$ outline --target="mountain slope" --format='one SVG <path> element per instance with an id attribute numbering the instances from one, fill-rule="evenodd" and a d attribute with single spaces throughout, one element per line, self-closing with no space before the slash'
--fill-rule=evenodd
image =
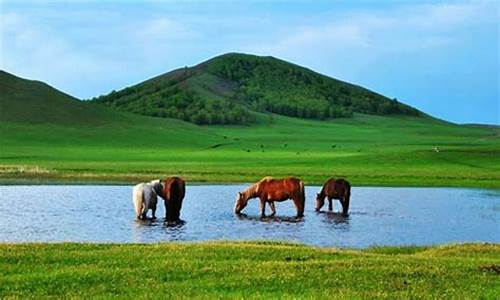
<path id="1" fill-rule="evenodd" d="M 40 123 L 59 123 L 63 124 L 78 123 L 92 123 L 100 120 L 105 111 L 95 105 L 84 103 L 73 97 L 55 89 L 48 85 L 42 82 L 24 79 L 0 70 L 0 120 L 5 122 Z"/>
<path id="2" fill-rule="evenodd" d="M 239 124 L 255 121 L 253 111 L 270 112 L 294 117 L 318 119 L 346 117 L 351 117 L 354 112 L 381 115 L 395 114 L 406 115 L 420 115 L 419 111 L 411 107 L 361 87 L 337 80 L 314 72 L 308 69 L 275 58 L 233 53 L 229 53 L 214 58 L 193 67 L 185 67 L 156 77 L 134 86 L 93 99 L 97 102 L 124 111 L 160 117 L 176 118 L 199 124 Z"/>
<path id="3" fill-rule="evenodd" d="M 0 74 L 0 182 L 39 181 L 63 181 L 67 180 L 130 183 L 149 180 L 172 174 L 183 176 L 187 181 L 230 182 L 252 182 L 269 175 L 279 177 L 295 175 L 311 183 L 321 184 L 329 176 L 347 177 L 354 185 L 425 185 L 482 186 L 499 187 L 500 143 L 498 128 L 461 126 L 426 117 L 404 116 L 382 116 L 354 113 L 353 117 L 322 121 L 250 112 L 256 119 L 252 126 L 197 126 L 180 120 L 150 117 L 118 111 L 93 103 L 81 102 L 42 83 L 19 78 L 4 72 Z M 210 73 L 188 77 L 183 84 L 202 89 L 208 78 L 219 81 L 204 91 L 220 97 L 221 101 L 226 101 L 223 96 L 238 93 L 231 84 Z M 174 73 L 150 81 L 171 80 Z M 231 96 L 236 105 L 245 106 L 235 96 Z"/>
<path id="4" fill-rule="evenodd" d="M 8 153 L 8 145 L 12 144 L 25 145 L 49 145 L 51 154 L 62 152 L 57 155 L 61 155 L 71 146 L 96 146 L 101 149 L 107 145 L 119 146 L 124 145 L 138 147 L 167 147 L 172 148 L 192 146 L 208 147 L 214 134 L 198 126 L 177 120 L 155 118 L 117 111 L 97 104 L 79 100 L 56 89 L 42 82 L 20 78 L 4 71 L 0 71 L 0 139 L 2 147 L 0 153 L 0 167 L 2 162 L 2 154 Z M 19 153 L 19 148 L 11 154 Z M 155 132 L 154 136 L 148 132 Z"/>

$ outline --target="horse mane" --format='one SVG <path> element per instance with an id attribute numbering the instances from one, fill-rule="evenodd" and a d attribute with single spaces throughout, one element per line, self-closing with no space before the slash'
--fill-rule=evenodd
<path id="1" fill-rule="evenodd" d="M 263 178 L 257 183 L 260 183 L 266 181 L 266 182 L 275 179 L 271 176 L 267 176 Z"/>
<path id="2" fill-rule="evenodd" d="M 260 192 L 259 188 L 260 188 L 262 183 L 267 182 L 274 179 L 270 176 L 266 176 L 257 182 L 251 185 L 241 193 L 245 195 L 246 200 L 257 197 Z"/>
<path id="3" fill-rule="evenodd" d="M 318 196 L 324 199 L 326 196 L 326 192 L 325 190 L 330 182 L 330 181 L 334 181 L 335 183 L 335 181 L 334 177 L 330 177 L 323 185 L 321 190 Z"/>

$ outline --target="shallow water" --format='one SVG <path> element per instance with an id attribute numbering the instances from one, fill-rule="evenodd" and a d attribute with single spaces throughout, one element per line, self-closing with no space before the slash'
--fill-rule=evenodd
<path id="1" fill-rule="evenodd" d="M 243 212 L 247 215 L 237 217 L 233 212 L 234 203 L 237 192 L 244 189 L 247 185 L 222 185 L 188 186 L 181 216 L 185 223 L 177 226 L 167 226 L 163 223 L 164 211 L 163 201 L 159 203 L 156 221 L 135 221 L 131 196 L 132 187 L 128 186 L 0 186 L 0 242 L 56 242 L 65 241 L 88 242 L 130 242 L 135 243 L 169 241 L 233 240 L 277 240 L 297 242 L 320 246 L 363 247 L 375 245 L 426 245 L 456 242 L 500 242 L 500 190 L 452 188 L 397 188 L 353 187 L 349 217 L 345 218 L 337 213 L 315 213 L 314 208 L 314 198 L 320 187 L 306 187 L 306 216 L 299 221 L 294 218 L 296 212 L 292 201 L 276 203 L 277 217 L 260 219 L 258 209 L 258 200 L 251 200 Z M 335 201 L 333 210 L 341 210 L 340 202 Z"/>

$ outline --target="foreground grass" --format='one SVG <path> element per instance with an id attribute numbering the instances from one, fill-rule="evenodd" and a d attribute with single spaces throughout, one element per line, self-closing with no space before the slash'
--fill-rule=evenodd
<path id="1" fill-rule="evenodd" d="M 357 115 L 353 118 L 325 121 L 304 120 L 279 116 L 260 116 L 258 123 L 250 126 L 216 126 L 202 127 L 180 121 L 127 115 L 122 115 L 105 123 L 75 124 L 27 124 L 0 122 L 0 183 L 84 182 L 131 183 L 175 174 L 183 176 L 188 182 L 251 182 L 270 175 L 277 177 L 293 175 L 302 178 L 309 184 L 321 184 L 330 176 L 345 176 L 355 185 L 500 187 L 500 133 L 498 128 L 476 128 L 451 124 L 429 118 L 389 117 Z"/>
<path id="2" fill-rule="evenodd" d="M 343 298 L 347 297 L 436 298 L 482 298 L 497 299 L 500 295 L 500 245 L 490 244 L 473 244 L 432 247 L 395 247 L 352 250 L 322 249 L 293 244 L 220 242 L 216 243 L 186 244 L 32 244 L 0 245 L 0 298 L 55 297 L 106 297 L 115 296 L 131 298 L 135 297 L 150 298 L 180 297 L 193 298 L 238 297 L 257 298 Z"/>

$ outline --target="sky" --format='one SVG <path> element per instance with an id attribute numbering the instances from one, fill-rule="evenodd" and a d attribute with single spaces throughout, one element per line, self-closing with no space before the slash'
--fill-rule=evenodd
<path id="1" fill-rule="evenodd" d="M 457 123 L 477 123 L 500 124 L 499 32 L 500 14 L 500 1 L 250 1 L 40 1 L 0 1 L 0 69 L 24 78 L 40 80 L 81 99 L 86 99 L 120 89 L 179 67 L 194 65 L 212 57 L 229 52 L 237 52 L 278 57 L 332 77 L 360 85 L 413 106 L 433 116 Z"/>

